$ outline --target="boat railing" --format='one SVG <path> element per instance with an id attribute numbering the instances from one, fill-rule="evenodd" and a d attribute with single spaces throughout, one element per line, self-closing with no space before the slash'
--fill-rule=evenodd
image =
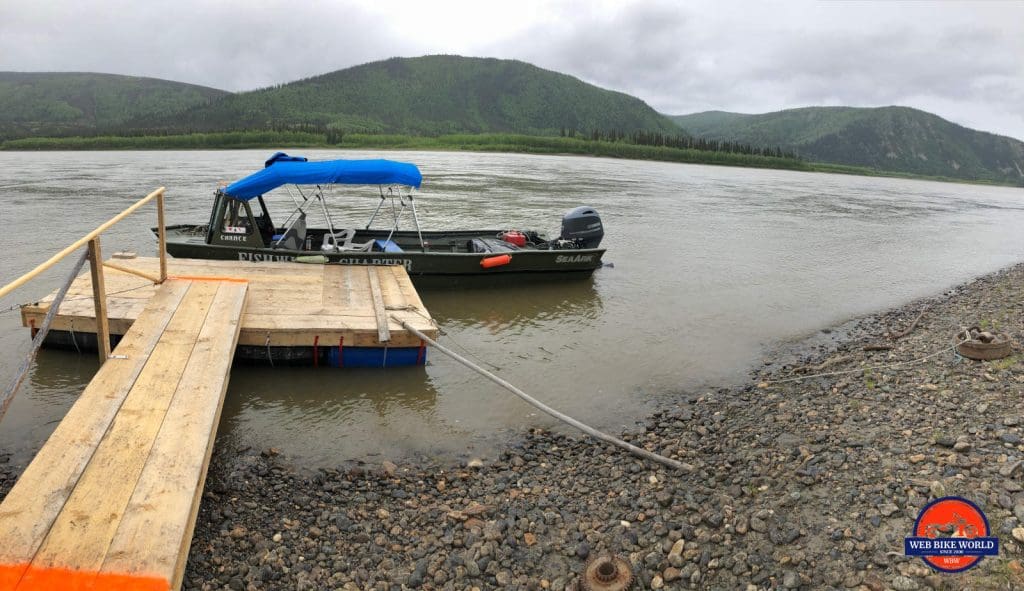
<path id="1" fill-rule="evenodd" d="M 30 271 L 0 288 L 0 299 L 46 271 L 83 246 L 87 247 L 57 295 L 50 304 L 50 312 L 34 336 L 32 348 L 9 387 L 0 394 L 0 418 L 2 418 L 15 392 L 20 385 L 49 327 L 50 322 L 68 289 L 87 258 L 90 263 L 91 280 L 96 319 L 96 335 L 100 364 L 104 363 L 111 355 L 109 325 L 103 271 L 104 266 L 120 271 L 140 276 L 158 285 L 167 279 L 166 234 L 164 210 L 164 187 L 160 187 L 96 228 Z M 124 267 L 108 262 L 103 262 L 100 243 L 100 235 L 111 227 L 154 199 L 156 201 L 158 228 L 159 258 L 159 276 Z"/>

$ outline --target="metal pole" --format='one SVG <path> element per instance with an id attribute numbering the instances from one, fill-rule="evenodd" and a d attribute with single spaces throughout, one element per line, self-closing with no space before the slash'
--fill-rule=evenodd
<path id="1" fill-rule="evenodd" d="M 552 408 L 530 396 L 510 383 L 438 343 L 400 318 L 392 315 L 392 319 L 399 323 L 407 330 L 465 366 L 470 368 L 513 393 L 528 403 L 549 415 L 574 427 L 593 437 L 624 449 L 634 455 L 686 472 L 693 471 L 693 466 L 659 455 L 604 433 Z"/>
<path id="2" fill-rule="evenodd" d="M 59 308 L 72 283 L 80 272 L 87 258 L 87 253 L 84 251 L 73 267 L 62 287 L 58 291 L 54 297 L 39 329 L 33 339 L 31 349 L 19 367 L 14 378 L 0 397 L 0 421 L 3 418 L 17 390 L 23 382 L 29 368 L 48 333 L 51 324 L 56 315 Z"/>
<path id="3" fill-rule="evenodd" d="M 423 240 L 417 212 L 413 195 L 409 194 L 408 196 L 412 209 L 414 221 L 421 246 L 421 249 L 426 253 L 426 246 Z"/>
<path id="4" fill-rule="evenodd" d="M 385 201 L 385 198 L 382 191 L 381 193 L 380 200 L 375 210 L 370 219 L 367 223 L 365 229 L 369 229 L 378 214 L 379 211 Z"/>

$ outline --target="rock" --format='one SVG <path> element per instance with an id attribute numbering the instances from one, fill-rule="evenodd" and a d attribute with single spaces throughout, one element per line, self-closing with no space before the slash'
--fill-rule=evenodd
<path id="1" fill-rule="evenodd" d="M 724 519 L 722 514 L 717 512 L 713 512 L 706 514 L 703 518 L 704 522 L 708 525 L 714 528 L 719 528 L 723 523 Z"/>
<path id="2" fill-rule="evenodd" d="M 1003 442 L 1015 445 L 1021 443 L 1021 438 L 1019 434 L 1013 433 L 1005 433 L 999 436 Z"/>
<path id="3" fill-rule="evenodd" d="M 787 589 L 795 589 L 799 588 L 800 582 L 799 577 L 796 572 L 791 570 L 786 570 L 783 575 L 783 587 Z"/>
<path id="4" fill-rule="evenodd" d="M 682 575 L 680 570 L 675 567 L 667 567 L 662 574 L 662 577 L 665 582 L 671 582 L 680 579 Z"/>
<path id="5" fill-rule="evenodd" d="M 954 451 L 961 453 L 969 452 L 972 448 L 972 444 L 968 441 L 964 440 L 958 440 L 953 446 Z"/>
<path id="6" fill-rule="evenodd" d="M 800 537 L 799 529 L 791 524 L 783 522 L 778 522 L 771 527 L 768 532 L 769 539 L 775 544 L 779 545 L 791 543 Z"/>
<path id="7" fill-rule="evenodd" d="M 1024 527 L 1017 527 L 1012 530 L 1012 537 L 1019 542 L 1024 543 Z"/>
<path id="8" fill-rule="evenodd" d="M 936 444 L 943 447 L 950 448 L 954 447 L 956 442 L 954 438 L 946 435 L 942 435 L 937 437 L 935 441 Z"/>
<path id="9" fill-rule="evenodd" d="M 924 461 L 928 457 L 924 454 L 916 454 L 909 456 L 908 461 L 912 464 L 918 464 Z"/>
<path id="10" fill-rule="evenodd" d="M 670 492 L 666 491 L 660 491 L 655 494 L 655 498 L 658 503 L 661 507 L 669 507 L 673 500 L 673 496 Z"/>
<path id="11" fill-rule="evenodd" d="M 576 556 L 582 560 L 588 559 L 590 552 L 590 547 L 587 541 L 581 541 L 578 545 L 575 551 Z"/>
<path id="12" fill-rule="evenodd" d="M 397 474 L 397 465 L 385 459 L 382 463 L 382 467 L 384 471 L 388 476 L 393 477 Z"/>
<path id="13" fill-rule="evenodd" d="M 888 517 L 895 513 L 899 511 L 899 508 L 895 505 L 891 503 L 884 503 L 878 506 L 879 513 L 884 517 Z"/>
<path id="14" fill-rule="evenodd" d="M 683 567 L 686 562 L 683 556 L 681 548 L 684 543 L 681 539 L 673 547 L 667 558 L 668 563 L 673 567 L 679 568 Z M 681 549 L 676 553 L 677 546 Z"/>
<path id="15" fill-rule="evenodd" d="M 426 577 L 427 565 L 427 560 L 420 560 L 417 564 L 413 571 L 410 575 L 407 582 L 410 587 L 418 587 L 422 585 Z"/>
<path id="16" fill-rule="evenodd" d="M 660 575 L 656 575 L 651 579 L 650 586 L 653 589 L 660 589 L 664 587 L 664 581 Z"/>
<path id="17" fill-rule="evenodd" d="M 999 474 L 1004 477 L 1009 477 L 1019 470 L 1024 463 L 1024 460 L 1016 460 L 1018 461 L 1009 462 L 1001 467 L 999 469 Z"/>
<path id="18" fill-rule="evenodd" d="M 474 458 L 469 460 L 466 464 L 466 468 L 479 469 L 484 466 L 483 460 L 478 458 Z"/>
<path id="19" fill-rule="evenodd" d="M 536 537 L 533 533 L 527 532 L 523 535 L 524 543 L 528 546 L 533 546 L 536 542 Z"/>
<path id="20" fill-rule="evenodd" d="M 908 576 L 902 575 L 898 575 L 892 580 L 891 585 L 895 591 L 916 591 L 919 587 L 918 583 Z"/>

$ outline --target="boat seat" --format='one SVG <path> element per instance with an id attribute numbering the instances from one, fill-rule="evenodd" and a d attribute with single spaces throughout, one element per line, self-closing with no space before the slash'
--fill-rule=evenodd
<path id="1" fill-rule="evenodd" d="M 306 217 L 303 212 L 285 233 L 280 240 L 275 243 L 274 247 L 290 250 L 302 250 L 306 236 Z"/>
<path id="2" fill-rule="evenodd" d="M 326 232 L 323 239 L 321 250 L 327 252 L 351 251 L 362 252 L 369 251 L 374 244 L 373 240 L 361 243 L 352 243 L 356 233 L 356 229 L 343 229 L 334 233 Z"/>

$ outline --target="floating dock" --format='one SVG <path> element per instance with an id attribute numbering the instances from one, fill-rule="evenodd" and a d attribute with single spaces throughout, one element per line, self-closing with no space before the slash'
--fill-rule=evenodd
<path id="1" fill-rule="evenodd" d="M 26 363 L 0 398 L 1 419 L 40 344 L 97 350 L 101 363 L 99 370 L 0 505 L 0 591 L 84 590 L 168 591 L 180 588 L 233 360 L 241 358 L 268 362 L 384 367 L 425 363 L 426 342 L 438 333 L 403 267 L 268 263 L 166 259 L 163 191 L 161 187 L 24 275 L 0 288 L 2 298 L 84 246 L 88 247 L 61 288 L 43 300 L 21 307 L 23 324 L 31 328 L 35 342 Z M 116 257 L 104 263 L 99 242 L 102 232 L 152 200 L 157 203 L 159 258 Z M 74 276 L 88 259 L 90 272 Z M 54 301 L 62 302 L 52 315 L 48 314 Z"/>
<path id="2" fill-rule="evenodd" d="M 304 365 L 346 367 L 386 367 L 423 364 L 426 358 L 426 344 L 390 317 L 397 317 L 436 339 L 437 330 L 403 266 L 360 266 L 181 259 L 167 259 L 167 274 L 172 277 L 236 278 L 248 281 L 249 288 L 234 359 L 273 365 Z M 109 329 L 115 343 L 132 325 L 161 287 L 136 273 L 158 275 L 159 258 L 117 258 L 104 263 Z M 51 326 L 46 345 L 74 349 L 96 349 L 96 316 L 89 273 L 85 273 L 74 281 Z M 54 294 L 34 303 L 21 308 L 24 327 L 40 327 Z"/>
<path id="3" fill-rule="evenodd" d="M 435 335 L 436 329 L 401 266 L 302 265 L 293 263 L 250 263 L 176 259 L 168 262 L 168 279 L 158 285 L 140 275 L 158 273 L 159 259 L 114 259 L 103 264 L 106 318 L 116 347 L 0 505 L 0 591 L 36 591 L 48 589 L 166 591 L 180 588 L 232 364 L 242 346 L 271 363 L 301 361 L 338 366 L 423 364 L 426 344 L 393 319 L 392 315 Z M 89 273 L 75 278 L 52 323 L 50 336 L 77 347 L 96 346 L 97 315 Z M 23 323 L 33 329 L 41 324 L 54 295 L 22 308 Z"/>
<path id="4" fill-rule="evenodd" d="M 151 291 L 111 357 L 104 364 L 0 505 L 0 591 L 65 589 L 164 591 L 180 587 L 209 460 L 211 455 L 249 286 L 245 280 L 170 279 Z"/>

